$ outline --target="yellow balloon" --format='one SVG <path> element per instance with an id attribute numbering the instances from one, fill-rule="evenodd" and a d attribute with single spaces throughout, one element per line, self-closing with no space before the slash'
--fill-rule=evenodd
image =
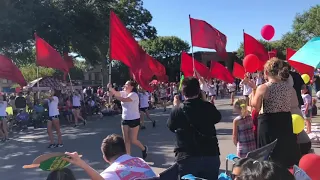
<path id="1" fill-rule="evenodd" d="M 300 115 L 296 114 L 292 114 L 292 120 L 293 130 L 294 134 L 298 134 L 304 130 L 305 125 L 304 120 Z"/>
<path id="2" fill-rule="evenodd" d="M 302 75 L 301 76 L 301 77 L 303 80 L 306 85 L 310 80 L 310 76 L 308 74 L 304 74 Z"/>

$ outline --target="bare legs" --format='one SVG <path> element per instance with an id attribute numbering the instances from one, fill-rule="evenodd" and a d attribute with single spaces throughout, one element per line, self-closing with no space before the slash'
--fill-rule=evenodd
<path id="1" fill-rule="evenodd" d="M 126 125 L 121 125 L 123 136 L 124 139 L 127 152 L 127 154 L 131 155 L 131 143 L 137 146 L 143 151 L 145 150 L 145 146 L 136 138 L 138 138 L 139 126 L 132 128 Z"/>
<path id="2" fill-rule="evenodd" d="M 47 123 L 47 130 L 51 146 L 53 144 L 54 144 L 53 130 L 51 129 L 54 127 L 56 131 L 58 138 L 58 144 L 62 144 L 62 136 L 61 132 L 60 127 L 59 119 L 53 119 L 52 121 L 48 120 Z"/>

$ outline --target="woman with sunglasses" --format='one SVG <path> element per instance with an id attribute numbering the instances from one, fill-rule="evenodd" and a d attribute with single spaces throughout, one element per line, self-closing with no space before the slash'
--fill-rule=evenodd
<path id="1" fill-rule="evenodd" d="M 140 120 L 139 101 L 139 97 L 137 93 L 136 83 L 132 81 L 127 81 L 124 86 L 123 91 L 117 91 L 113 88 L 111 83 L 108 84 L 109 92 L 110 90 L 110 95 L 114 95 L 117 100 L 121 101 L 122 111 L 122 131 L 127 153 L 128 154 L 130 155 L 131 151 L 131 143 L 134 144 L 139 147 L 142 151 L 142 157 L 144 160 L 147 156 L 147 146 L 144 145 L 137 139 L 140 126 Z"/>

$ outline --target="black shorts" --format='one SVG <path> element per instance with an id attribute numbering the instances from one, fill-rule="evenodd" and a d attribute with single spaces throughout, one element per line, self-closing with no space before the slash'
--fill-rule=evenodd
<path id="1" fill-rule="evenodd" d="M 247 98 L 250 96 L 248 95 L 243 95 Z"/>
<path id="2" fill-rule="evenodd" d="M 148 111 L 148 107 L 144 107 L 146 108 L 140 108 L 140 111 L 145 112 L 146 112 L 147 109 Z"/>
<path id="3" fill-rule="evenodd" d="M 139 119 L 131 120 L 122 120 L 121 124 L 123 125 L 121 126 L 125 126 L 126 125 L 130 127 L 130 128 L 134 128 L 138 126 L 140 126 L 140 117 Z"/>
<path id="4" fill-rule="evenodd" d="M 163 100 L 161 101 L 167 100 L 167 97 L 163 97 L 159 99 Z"/>
<path id="5" fill-rule="evenodd" d="M 55 115 L 57 116 L 49 116 L 48 120 L 50 121 L 55 120 L 59 120 L 59 115 Z"/>
<path id="6" fill-rule="evenodd" d="M 72 110 L 73 109 L 81 109 L 81 106 L 73 106 Z"/>

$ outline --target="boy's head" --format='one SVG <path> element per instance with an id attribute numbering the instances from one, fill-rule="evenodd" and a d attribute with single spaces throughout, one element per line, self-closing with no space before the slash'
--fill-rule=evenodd
<path id="1" fill-rule="evenodd" d="M 308 89 L 306 85 L 303 85 L 301 91 L 302 94 L 304 94 L 308 93 Z"/>

